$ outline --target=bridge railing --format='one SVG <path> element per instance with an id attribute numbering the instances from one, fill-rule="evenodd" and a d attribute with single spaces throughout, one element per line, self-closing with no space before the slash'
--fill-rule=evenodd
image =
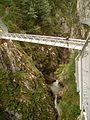
<path id="1" fill-rule="evenodd" d="M 76 65 L 75 70 L 76 68 L 75 72 L 76 70 L 75 76 L 76 74 L 77 91 L 79 92 L 80 98 L 80 109 L 84 112 L 85 112 L 87 120 L 90 120 L 90 40 L 89 42 L 90 38 L 89 36 L 87 40 L 86 41 L 86 42 L 78 56 L 76 57 L 75 62 L 76 63 L 75 67 Z"/>
<path id="2" fill-rule="evenodd" d="M 49 36 L 39 35 L 25 34 L 11 33 L 5 33 L 3 34 L 2 34 L 1 38 L 4 39 L 8 40 L 21 41 L 34 43 L 41 44 L 49 45 L 61 47 L 75 49 L 81 50 L 84 44 L 85 44 L 85 40 L 77 39 L 69 38 L 67 41 L 66 38 L 61 37 L 57 37 Z"/>

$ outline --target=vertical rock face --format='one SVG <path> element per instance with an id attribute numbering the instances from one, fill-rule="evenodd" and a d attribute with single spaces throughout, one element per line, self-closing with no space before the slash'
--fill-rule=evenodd
<path id="1" fill-rule="evenodd" d="M 89 27 L 84 26 L 86 25 L 90 26 L 90 0 L 77 0 L 77 9 L 79 17 L 79 19 L 80 23 L 83 23 L 79 25 L 81 26 L 81 37 L 85 39 L 85 37 L 86 39 L 89 33 Z"/>
<path id="2" fill-rule="evenodd" d="M 34 65 L 32 61 L 23 51 L 22 48 L 18 47 L 18 48 L 12 43 L 14 42 L 7 42 L 9 43 L 4 42 L 6 43 L 0 45 L 0 120 L 57 120 L 57 113 L 54 107 L 54 104 L 52 99 L 48 91 L 49 91 L 46 84 L 45 85 L 44 79 L 42 75 L 37 69 Z"/>
<path id="3" fill-rule="evenodd" d="M 86 19 L 90 18 L 90 0 L 77 0 L 77 9 L 80 17 L 80 21 L 86 20 Z"/>

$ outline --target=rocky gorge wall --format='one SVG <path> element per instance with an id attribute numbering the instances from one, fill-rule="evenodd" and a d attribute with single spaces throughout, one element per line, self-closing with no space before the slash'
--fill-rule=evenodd
<path id="1" fill-rule="evenodd" d="M 51 95 L 43 77 L 43 76 L 35 66 L 30 58 L 30 57 L 27 56 L 23 50 L 18 44 L 16 48 L 16 45 L 11 41 L 7 42 L 6 42 L 0 45 L 0 120 L 57 120 L 57 113 L 55 109 L 53 100 L 51 97 Z"/>
<path id="2" fill-rule="evenodd" d="M 80 17 L 80 21 L 85 20 L 89 18 L 90 18 L 90 1 L 88 0 L 77 0 L 77 7 L 78 13 Z"/>
<path id="3" fill-rule="evenodd" d="M 16 43 L 10 42 L 2 44 L 2 42 L 1 41 L 0 50 L 0 114 L 1 120 L 9 118 L 9 120 L 15 120 L 19 119 L 24 120 L 57 120 L 57 113 L 55 109 L 54 102 L 47 85 L 45 82 L 44 77 L 45 77 L 47 83 L 51 83 L 47 81 L 51 79 L 51 75 L 53 78 L 53 74 L 58 67 L 59 64 L 67 64 L 68 62 L 69 54 L 69 50 L 67 49 L 59 48 L 48 46 L 35 45 L 31 44 L 23 43 Z M 19 1 L 14 1 L 17 3 L 15 5 L 11 7 L 8 15 L 6 16 L 5 21 L 9 28 L 10 33 L 11 32 L 21 32 L 39 34 L 51 35 L 58 36 L 62 36 L 66 37 L 68 35 L 69 37 L 80 38 L 83 36 L 84 39 L 86 31 L 77 21 L 77 18 L 76 13 L 77 15 L 76 6 L 76 0 L 71 1 L 71 3 L 68 2 L 68 0 L 59 1 L 51 0 L 52 5 L 52 7 L 56 1 L 55 9 L 53 6 L 51 13 L 53 13 L 52 14 L 51 18 L 49 18 L 38 23 L 38 18 L 40 17 L 36 17 L 36 13 L 32 8 L 31 4 L 26 1 L 24 5 L 24 3 Z M 70 91 L 68 95 L 68 93 L 63 96 L 62 101 L 66 107 L 61 109 L 66 110 L 62 112 L 63 116 L 62 119 L 70 119 L 73 115 L 73 119 L 79 114 L 78 109 L 78 97 L 77 95 L 72 93 L 74 89 L 70 89 L 66 92 Z M 78 6 L 79 4 L 78 10 L 80 9 L 82 11 L 81 1 L 79 0 Z M 72 88 L 72 82 L 68 81 L 69 82 L 65 84 L 67 85 L 69 83 L 71 87 Z M 43 10 L 42 4 L 40 11 Z M 46 14 L 46 8 L 43 12 Z M 28 13 L 28 9 L 33 11 L 29 11 L 29 15 Z M 56 7 L 60 4 L 61 4 L 58 8 Z M 66 77 L 66 74 L 62 76 Z M 78 13 L 80 15 L 83 13 Z M 60 71 L 62 70 L 60 66 Z M 30 14 L 30 12 L 32 13 L 34 14 Z M 75 82 L 74 84 L 73 86 L 75 86 Z M 42 0 L 41 3 L 43 2 Z M 22 12 L 22 17 L 21 15 Z M 76 94 L 76 89 L 75 92 Z M 65 102 L 64 100 L 65 97 Z M 71 102 L 74 101 L 73 103 Z"/>

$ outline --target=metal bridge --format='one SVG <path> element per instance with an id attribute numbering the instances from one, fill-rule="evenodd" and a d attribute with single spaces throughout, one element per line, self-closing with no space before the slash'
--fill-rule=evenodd
<path id="1" fill-rule="evenodd" d="M 8 31 L 7 26 L 3 23 L 1 19 L 0 20 L 0 39 L 4 40 L 8 40 L 21 41 L 34 43 L 48 45 L 61 47 L 75 49 L 81 50 L 84 44 L 85 44 L 85 40 L 79 39 L 68 38 L 67 40 L 67 38 L 59 37 L 49 36 L 39 35 L 25 34 L 12 33 L 8 33 Z"/>
<path id="2" fill-rule="evenodd" d="M 3 28 L 0 32 L 0 39 L 5 40 L 10 40 L 21 41 L 35 43 L 47 45 L 49 45 L 61 47 L 73 49 L 77 49 L 81 51 L 79 53 L 75 60 L 76 65 L 75 69 L 75 73 L 77 86 L 77 91 L 79 92 L 80 96 L 80 108 L 82 112 L 82 113 L 86 113 L 84 114 L 85 116 L 85 120 L 90 120 L 90 44 L 89 37 L 87 40 L 75 39 L 70 38 L 67 40 L 66 38 L 60 37 L 47 36 L 39 35 L 24 34 L 12 33 L 8 33 L 7 29 L 6 28 L 4 24 L 4 29 Z M 1 29 L 3 25 L 3 24 L 2 24 Z"/>
<path id="3" fill-rule="evenodd" d="M 39 35 L 24 34 L 12 33 L 4 33 L 1 35 L 1 39 L 10 40 L 21 41 L 35 43 L 47 45 L 55 46 L 69 48 L 81 50 L 84 44 L 85 44 L 85 40 L 78 39 L 74 39 L 70 38 L 67 40 L 66 38 L 60 37 L 47 36 Z"/>

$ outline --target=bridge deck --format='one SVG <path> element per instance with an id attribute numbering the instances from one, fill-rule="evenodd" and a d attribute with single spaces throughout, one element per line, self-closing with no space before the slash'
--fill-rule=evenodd
<path id="1" fill-rule="evenodd" d="M 41 44 L 48 45 L 56 46 L 61 47 L 68 48 L 77 49 L 81 50 L 85 42 L 85 40 L 77 39 L 68 38 L 70 39 L 66 40 L 66 38 L 60 37 L 45 36 L 41 35 L 37 35 L 25 34 L 11 33 L 5 33 L 1 35 L 1 39 L 11 40 L 20 41 L 28 42 Z"/>

